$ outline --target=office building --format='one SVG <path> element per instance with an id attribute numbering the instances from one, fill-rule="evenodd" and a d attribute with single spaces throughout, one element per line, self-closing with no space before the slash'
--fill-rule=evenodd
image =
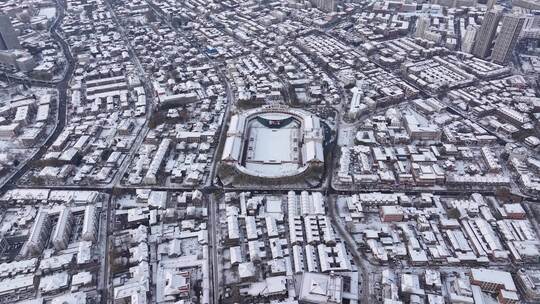
<path id="1" fill-rule="evenodd" d="M 495 10 L 490 10 L 484 15 L 484 19 L 480 28 L 477 34 L 478 39 L 476 39 L 473 50 L 473 55 L 481 58 L 485 58 L 489 56 L 490 52 L 497 30 L 498 25 L 501 18 L 501 11 Z"/>
<path id="2" fill-rule="evenodd" d="M 22 48 L 18 40 L 17 35 L 8 16 L 4 14 L 0 14 L 0 50 L 18 49 Z"/>
<path id="3" fill-rule="evenodd" d="M 523 26 L 525 19 L 523 16 L 512 14 L 503 16 L 501 29 L 496 39 L 494 48 L 492 54 L 492 60 L 497 63 L 504 63 L 508 62 L 511 57 L 514 48 L 517 42 Z"/>
<path id="4" fill-rule="evenodd" d="M 380 215 L 383 222 L 397 222 L 402 221 L 404 217 L 404 213 L 402 208 L 399 206 L 391 205 L 389 206 L 381 206 L 380 211 Z"/>
<path id="5" fill-rule="evenodd" d="M 471 269 L 470 283 L 479 287 L 484 292 L 497 294 L 497 297 L 500 303 L 509 303 L 507 304 L 519 303 L 519 297 L 517 293 L 517 289 L 511 274 L 507 272 L 497 270 L 485 269 Z"/>

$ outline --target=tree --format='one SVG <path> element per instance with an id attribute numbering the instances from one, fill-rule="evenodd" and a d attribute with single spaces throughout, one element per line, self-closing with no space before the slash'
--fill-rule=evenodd
<path id="1" fill-rule="evenodd" d="M 495 197 L 503 202 L 506 202 L 510 200 L 511 200 L 511 192 L 509 188 L 505 187 L 498 187 L 495 192 Z"/>
<path id="2" fill-rule="evenodd" d="M 156 21 L 156 17 L 152 9 L 150 9 L 146 11 L 145 16 L 146 19 L 148 23 L 154 22 Z"/>
<path id="3" fill-rule="evenodd" d="M 159 125 L 165 120 L 165 116 L 162 112 L 158 111 L 157 111 L 153 113 L 152 114 L 148 122 L 148 126 L 150 129 L 154 129 Z"/>
<path id="4" fill-rule="evenodd" d="M 181 122 L 186 122 L 188 121 L 190 117 L 189 112 L 186 108 L 183 108 L 179 113 L 179 117 Z"/>
<path id="5" fill-rule="evenodd" d="M 453 209 L 449 209 L 447 213 L 448 217 L 452 219 L 459 219 L 461 215 L 460 212 L 457 208 L 451 208 Z"/>

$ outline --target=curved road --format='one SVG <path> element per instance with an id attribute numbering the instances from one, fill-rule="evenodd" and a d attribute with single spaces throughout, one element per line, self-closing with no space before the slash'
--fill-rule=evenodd
<path id="1" fill-rule="evenodd" d="M 60 134 L 63 130 L 66 122 L 66 112 L 67 88 L 75 67 L 75 61 L 68 45 L 58 33 L 57 31 L 65 16 L 64 3 L 63 1 L 57 0 L 57 17 L 50 29 L 50 32 L 52 36 L 60 45 L 68 63 L 67 69 L 63 77 L 55 86 L 58 92 L 58 109 L 56 126 L 43 145 L 39 148 L 37 152 L 13 173 L 10 177 L 6 178 L 2 185 L 0 187 L 1 191 L 14 187 L 16 183 L 31 167 L 32 162 L 41 159 L 48 149 Z M 33 80 L 22 80 L 5 75 L 4 78 L 9 78 L 13 81 L 25 83 L 33 83 L 37 81 Z M 39 83 L 39 81 L 35 84 L 42 85 L 46 85 L 48 82 Z"/>

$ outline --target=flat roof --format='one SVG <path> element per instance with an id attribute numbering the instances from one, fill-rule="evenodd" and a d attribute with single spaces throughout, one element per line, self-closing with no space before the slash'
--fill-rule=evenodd
<path id="1" fill-rule="evenodd" d="M 302 281 L 299 292 L 298 293 L 300 301 L 304 301 L 312 303 L 341 303 L 342 299 L 342 287 L 343 282 L 342 277 L 337 275 L 333 276 L 320 273 L 315 273 L 307 272 L 303 274 Z"/>
<path id="2" fill-rule="evenodd" d="M 512 291 L 517 291 L 516 287 L 511 275 L 509 272 L 487 269 L 471 269 L 471 275 L 473 280 L 490 283 L 500 284 L 503 285 L 505 290 Z"/>
<path id="3" fill-rule="evenodd" d="M 34 277 L 33 273 L 28 275 L 22 275 L 7 279 L 1 281 L 0 288 L 0 295 L 2 295 L 7 294 L 12 292 L 16 292 L 21 289 L 28 288 L 32 287 L 34 284 Z"/>

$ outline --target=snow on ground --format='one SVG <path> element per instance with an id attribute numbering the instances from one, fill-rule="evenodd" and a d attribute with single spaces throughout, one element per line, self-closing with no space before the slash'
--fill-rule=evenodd
<path id="1" fill-rule="evenodd" d="M 340 128 L 338 138 L 338 145 L 341 146 L 349 146 L 353 144 L 355 135 L 356 134 L 355 127 L 356 126 L 346 126 L 348 127 L 344 127 Z"/>
<path id="2" fill-rule="evenodd" d="M 285 128 L 281 129 L 256 128 L 252 128 L 250 132 L 250 139 L 253 138 L 255 142 L 251 145 L 253 148 L 253 156 L 252 161 L 267 162 L 289 162 L 293 161 L 293 145 L 292 136 L 296 129 Z"/>

